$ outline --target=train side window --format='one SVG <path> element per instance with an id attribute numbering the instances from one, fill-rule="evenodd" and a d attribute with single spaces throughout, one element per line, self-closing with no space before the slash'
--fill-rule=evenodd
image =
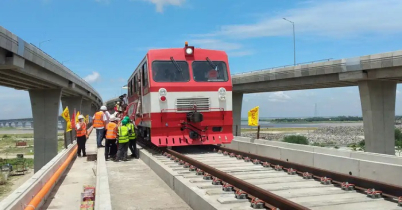
<path id="1" fill-rule="evenodd" d="M 136 92 L 138 94 L 137 92 L 139 91 L 138 84 L 138 74 L 135 74 L 134 79 L 134 92 Z"/>
<path id="2" fill-rule="evenodd" d="M 131 96 L 133 92 L 132 80 L 130 80 L 128 86 L 128 96 Z"/>
<path id="3" fill-rule="evenodd" d="M 143 73 L 142 71 L 142 83 L 143 87 L 147 87 L 148 85 L 148 74 L 147 67 L 147 63 L 143 63 L 145 64 L 142 66 Z"/>

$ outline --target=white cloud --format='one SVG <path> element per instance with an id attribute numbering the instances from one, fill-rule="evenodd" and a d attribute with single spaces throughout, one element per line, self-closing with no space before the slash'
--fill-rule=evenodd
<path id="1" fill-rule="evenodd" d="M 93 74 L 87 75 L 88 76 L 84 77 L 84 80 L 88 82 L 88 83 L 92 83 L 96 82 L 100 80 L 100 75 L 99 73 L 94 71 L 94 72 L 91 73 Z"/>
<path id="2" fill-rule="evenodd" d="M 186 0 L 143 0 L 152 3 L 156 5 L 156 11 L 162 13 L 163 13 L 164 7 L 168 5 L 179 6 L 180 6 L 185 3 Z"/>
<path id="3" fill-rule="evenodd" d="M 189 41 L 190 44 L 199 47 L 207 49 L 211 49 L 218 50 L 226 51 L 229 55 L 233 57 L 237 57 L 249 55 L 253 54 L 254 53 L 250 50 L 244 49 L 244 47 L 242 44 L 230 42 L 223 41 L 219 39 L 194 39 Z"/>
<path id="4" fill-rule="evenodd" d="M 402 8 L 402 1 L 398 0 L 350 0 L 348 1 L 313 1 L 302 4 L 299 4 L 300 8 L 291 9 L 269 17 L 263 18 L 255 23 L 245 24 L 223 25 L 220 30 L 214 33 L 205 34 L 204 36 L 222 36 L 236 38 L 249 38 L 269 36 L 292 36 L 292 25 L 281 18 L 285 17 L 295 23 L 296 35 L 301 34 L 305 34 L 336 38 L 345 37 L 357 37 L 363 34 L 382 34 L 398 33 L 402 32 L 402 22 L 397 20 L 402 19 L 402 14 L 399 9 Z"/>
<path id="5" fill-rule="evenodd" d="M 290 99 L 291 97 L 283 92 L 284 91 L 277 91 L 279 92 L 270 93 L 269 97 L 268 95 L 268 100 L 272 102 L 284 102 Z"/>

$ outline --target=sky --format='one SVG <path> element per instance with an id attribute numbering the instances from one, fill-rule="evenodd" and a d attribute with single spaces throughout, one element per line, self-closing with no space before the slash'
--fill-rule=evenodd
<path id="1" fill-rule="evenodd" d="M 283 0 L 279 1 L 257 0 L 250 1 L 240 0 L 70 0 L 1 0 L 2 11 L 0 15 L 0 25 L 28 42 L 40 46 L 47 53 L 90 82 L 101 95 L 104 101 L 122 94 L 125 90 L 121 88 L 149 49 L 160 48 L 183 47 L 185 40 L 196 47 L 225 50 L 229 57 L 229 64 L 232 74 L 292 64 L 294 57 L 292 24 L 281 18 L 287 18 L 295 23 L 296 59 L 297 63 L 328 59 L 338 59 L 401 50 L 402 20 L 402 1 L 398 0 Z M 260 105 L 260 117 L 300 117 L 313 116 L 316 104 L 319 116 L 361 115 L 361 107 L 358 87 L 337 88 L 249 94 L 244 96 L 242 114 L 244 118 L 248 110 Z M 28 92 L 0 87 L 0 98 L 2 105 L 0 112 L 0 119 L 32 117 Z M 401 86 L 397 87 L 396 114 L 402 114 Z"/>

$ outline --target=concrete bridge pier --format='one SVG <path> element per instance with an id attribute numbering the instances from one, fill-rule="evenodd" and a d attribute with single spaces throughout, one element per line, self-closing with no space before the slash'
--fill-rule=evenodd
<path id="1" fill-rule="evenodd" d="M 57 141 L 57 125 L 59 113 L 60 101 L 62 90 L 60 89 L 50 89 L 34 90 L 29 90 L 32 109 L 32 113 L 34 120 L 34 156 L 34 171 L 35 173 L 39 170 L 53 158 L 57 155 L 58 151 L 57 150 L 58 146 Z"/>
<path id="2" fill-rule="evenodd" d="M 18 128 L 19 122 L 15 121 L 17 122 L 14 122 L 16 128 L 17 126 Z"/>
<path id="3" fill-rule="evenodd" d="M 232 92 L 232 104 L 233 122 L 233 135 L 241 136 L 241 114 L 243 97 L 243 93 Z"/>
<path id="4" fill-rule="evenodd" d="M 12 124 L 12 122 L 8 122 L 9 127 L 13 127 Z"/>
<path id="5" fill-rule="evenodd" d="M 370 80 L 358 81 L 362 109 L 365 141 L 365 150 L 368 152 L 380 153 L 385 154 L 395 155 L 395 136 L 394 132 L 395 124 L 395 110 L 396 92 L 397 82 L 392 81 Z"/>
<path id="6" fill-rule="evenodd" d="M 30 124 L 31 128 L 34 128 L 33 123 L 33 121 L 31 121 Z"/>
<path id="7" fill-rule="evenodd" d="M 26 126 L 26 122 L 22 122 L 22 127 L 25 128 Z"/>
<path id="8" fill-rule="evenodd" d="M 86 100 L 82 100 L 81 108 L 83 116 L 85 117 L 87 115 L 91 115 L 91 102 Z"/>

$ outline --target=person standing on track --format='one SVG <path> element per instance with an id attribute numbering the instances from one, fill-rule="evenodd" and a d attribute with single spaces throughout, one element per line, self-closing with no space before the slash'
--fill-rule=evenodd
<path id="1" fill-rule="evenodd" d="M 100 111 L 96 112 L 94 116 L 93 117 L 93 127 L 96 129 L 97 145 L 98 148 L 103 147 L 102 142 L 105 132 L 104 134 L 107 118 L 106 114 L 103 112 L 107 111 L 107 110 L 106 106 L 101 106 Z"/>
<path id="2" fill-rule="evenodd" d="M 108 161 L 109 159 L 109 154 L 111 158 L 112 157 L 116 155 L 117 151 L 117 146 L 116 144 L 118 127 L 117 123 L 118 119 L 117 119 L 112 115 L 109 122 L 106 127 L 106 132 L 105 151 L 105 160 Z"/>
<path id="3" fill-rule="evenodd" d="M 85 156 L 86 158 L 86 148 L 85 146 L 87 138 L 87 132 L 86 123 L 84 122 L 84 118 L 85 119 L 83 115 L 79 115 L 78 118 L 79 122 L 76 125 L 76 132 L 78 148 L 77 153 L 78 157 L 81 157 L 81 151 L 84 158 Z"/>
<path id="4" fill-rule="evenodd" d="M 119 142 L 117 156 L 115 160 L 115 162 L 119 162 L 121 160 L 127 161 L 127 154 L 129 138 L 129 127 L 127 126 L 128 122 L 128 120 L 127 119 L 123 119 L 121 123 L 123 124 L 119 126 L 118 127 L 118 144 Z"/>
<path id="5" fill-rule="evenodd" d="M 134 125 L 131 121 L 127 115 L 125 118 L 126 120 L 126 117 L 129 122 L 127 125 L 130 131 L 129 132 L 129 148 L 132 154 L 131 153 L 131 157 L 138 158 L 138 156 L 136 154 L 136 130 Z"/>

